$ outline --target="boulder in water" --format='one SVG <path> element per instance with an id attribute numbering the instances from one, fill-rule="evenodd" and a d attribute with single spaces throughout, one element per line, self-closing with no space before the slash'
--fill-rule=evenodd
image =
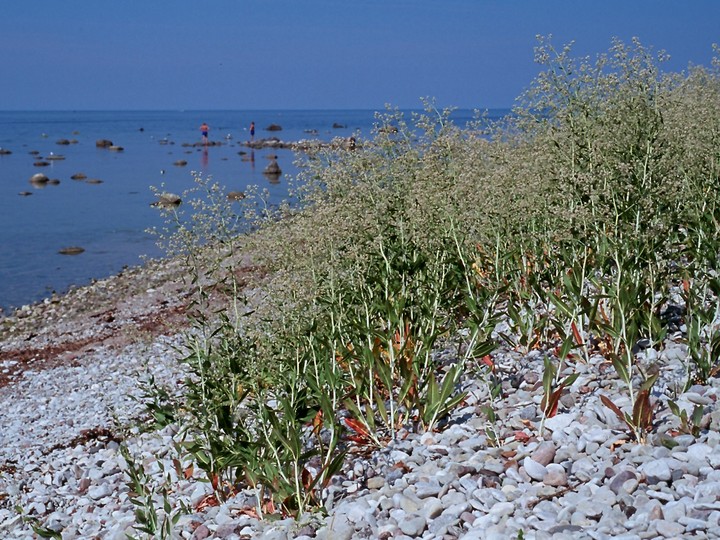
<path id="1" fill-rule="evenodd" d="M 32 184 L 39 185 L 43 185 L 47 183 L 48 183 L 49 179 L 47 176 L 41 173 L 37 173 L 32 176 L 29 181 Z"/>
<path id="2" fill-rule="evenodd" d="M 163 193 L 158 195 L 158 200 L 150 205 L 152 206 L 164 208 L 169 208 L 176 207 L 180 205 L 182 201 L 181 197 L 175 194 L 171 193 Z"/>
<path id="3" fill-rule="evenodd" d="M 268 175 L 277 176 L 281 176 L 282 172 L 276 160 L 274 158 L 266 167 L 263 174 Z"/>
<path id="4" fill-rule="evenodd" d="M 66 247 L 59 250 L 58 252 L 59 254 L 68 255 L 77 255 L 82 253 L 86 250 L 84 248 L 77 246 L 69 246 L 71 247 Z"/>

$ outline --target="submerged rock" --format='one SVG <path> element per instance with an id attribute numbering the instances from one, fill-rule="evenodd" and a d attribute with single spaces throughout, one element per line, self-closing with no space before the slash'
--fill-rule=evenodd
<path id="1" fill-rule="evenodd" d="M 69 246 L 71 247 L 66 247 L 59 250 L 58 252 L 59 254 L 68 255 L 77 255 L 82 253 L 86 250 L 84 248 L 77 246 Z"/>

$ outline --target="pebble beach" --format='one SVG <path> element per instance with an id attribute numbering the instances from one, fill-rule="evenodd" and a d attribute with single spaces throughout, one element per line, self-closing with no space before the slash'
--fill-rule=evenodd
<path id="1" fill-rule="evenodd" d="M 174 465 L 177 428 L 170 426 L 161 431 L 143 431 L 142 381 L 150 377 L 172 388 L 183 376 L 177 353 L 182 343 L 188 292 L 180 277 L 182 268 L 171 263 L 155 263 L 22 309 L 3 320 L 0 354 L 0 538 L 37 538 L 33 524 L 64 539 L 144 537 L 138 530 L 128 480 L 128 464 L 119 451 L 122 443 L 142 466 L 151 483 L 170 485 L 166 499 L 178 517 L 172 537 L 190 539 L 435 539 L 578 539 L 720 538 L 720 382 L 717 378 L 682 393 L 687 352 L 680 327 L 670 334 L 661 352 L 648 348 L 638 354 L 640 364 L 655 362 L 661 369 L 652 395 L 657 420 L 646 444 L 635 443 L 622 421 L 599 400 L 603 394 L 622 409 L 630 405 L 628 394 L 609 363 L 599 356 L 566 368 L 580 375 L 562 398 L 556 416 L 547 419 L 540 434 L 543 358 L 539 350 L 527 354 L 499 349 L 492 357 L 504 390 L 494 406 L 499 422 L 495 437 L 489 436 L 487 419 L 481 408 L 491 400 L 486 382 L 468 370 L 461 385 L 468 396 L 437 433 L 403 433 L 385 448 L 349 454 L 344 468 L 329 487 L 326 510 L 298 519 L 258 516 L 253 492 L 241 492 L 221 504 L 208 504 L 211 487 L 196 473 L 178 475 Z M 702 419 L 695 434 L 685 431 L 667 406 L 668 395 L 689 415 L 697 404 L 702 407 Z M 452 348 L 436 352 L 442 362 L 453 362 Z"/>

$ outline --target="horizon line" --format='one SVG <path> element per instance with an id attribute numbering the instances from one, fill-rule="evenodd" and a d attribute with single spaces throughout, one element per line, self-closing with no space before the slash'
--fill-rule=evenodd
<path id="1" fill-rule="evenodd" d="M 115 109 L 111 108 L 69 108 L 63 109 L 59 108 L 37 109 L 0 109 L 0 113 L 49 112 L 175 112 L 179 113 L 210 112 L 232 112 L 236 111 L 251 112 L 286 111 L 304 111 L 323 112 L 346 111 L 363 111 L 386 112 L 395 110 L 406 111 L 423 111 L 427 110 L 421 107 L 373 108 L 365 108 L 360 107 L 356 108 L 249 108 L 245 109 L 239 108 L 217 108 L 195 109 L 149 108 L 119 108 Z M 510 110 L 513 106 L 495 107 L 465 107 L 450 106 L 446 107 L 437 107 L 438 111 L 447 109 L 471 111 Z"/>

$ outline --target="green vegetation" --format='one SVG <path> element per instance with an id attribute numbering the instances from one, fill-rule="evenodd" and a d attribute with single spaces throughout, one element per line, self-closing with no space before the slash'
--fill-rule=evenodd
<path id="1" fill-rule="evenodd" d="M 322 507 L 331 478 L 341 469 L 346 451 L 383 446 L 403 433 L 441 429 L 447 413 L 463 401 L 463 373 L 482 378 L 495 399 L 502 390 L 492 359 L 495 350 L 542 351 L 545 363 L 540 414 L 544 420 L 556 414 L 563 392 L 573 391 L 573 367 L 600 355 L 612 365 L 632 404 L 627 412 L 605 399 L 638 442 L 647 442 L 659 403 L 651 395 L 658 368 L 638 360 L 637 344 L 662 350 L 667 339 L 669 310 L 681 310 L 689 354 L 685 387 L 715 376 L 720 368 L 720 289 L 717 272 L 720 243 L 720 73 L 717 65 L 691 68 L 687 73 L 665 74 L 659 69 L 663 59 L 638 43 L 617 43 L 597 60 L 577 59 L 541 38 L 535 54 L 545 68 L 508 119 L 488 127 L 481 117 L 472 126 L 454 126 L 447 112 L 426 103 L 426 113 L 408 119 L 393 109 L 378 117 L 377 134 L 352 150 L 320 150 L 307 158 L 293 194 L 294 204 L 271 209 L 260 192 L 233 207 L 217 185 L 199 177 L 192 224 L 170 209 L 169 248 L 186 256 L 196 292 L 195 326 L 187 337 L 186 363 L 189 371 L 183 401 L 166 410 L 157 400 L 150 402 L 156 421 L 178 419 L 187 440 L 184 447 L 222 500 L 244 486 L 256 490 L 259 515 L 279 510 L 292 516 Z M 672 402 L 683 431 L 698 434 L 701 411 L 683 412 Z M 486 403 L 488 445 L 499 440 L 492 403 Z M 248 273 L 263 280 L 260 289 L 246 290 Z M 254 234 L 238 236 L 242 223 L 250 223 Z"/>

